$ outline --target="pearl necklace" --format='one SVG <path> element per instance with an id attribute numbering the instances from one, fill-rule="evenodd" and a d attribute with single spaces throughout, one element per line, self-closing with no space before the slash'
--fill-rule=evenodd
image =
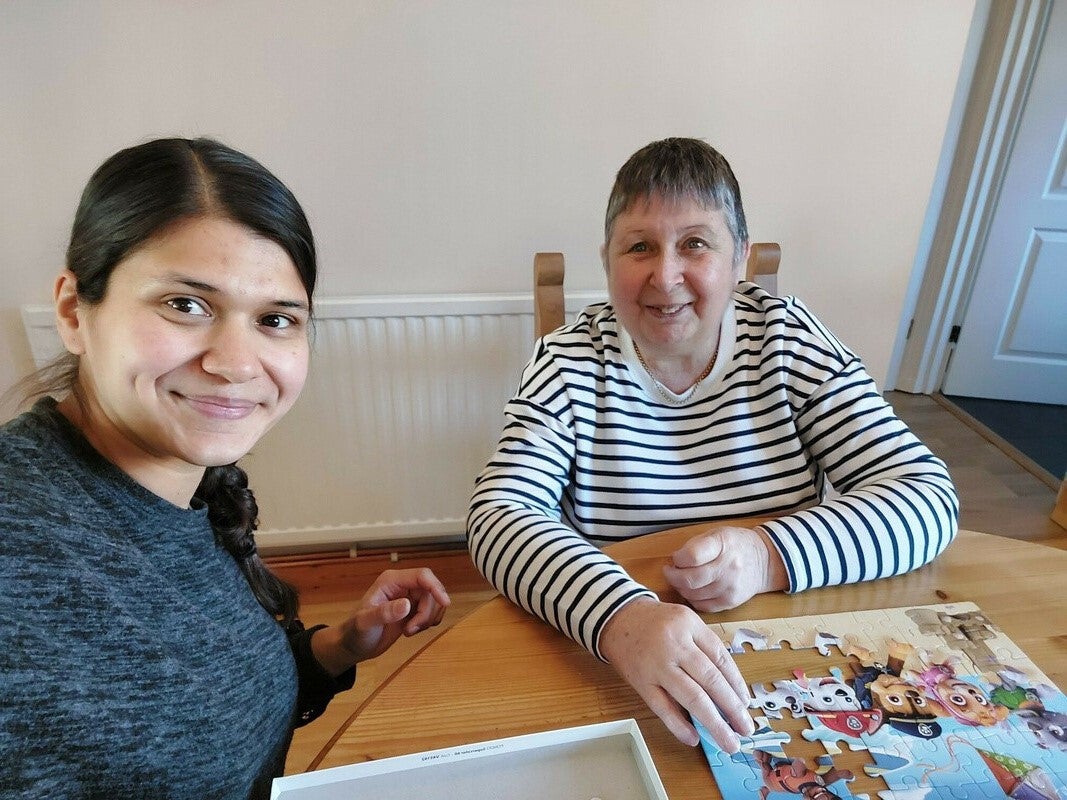
<path id="1" fill-rule="evenodd" d="M 694 395 L 700 385 L 711 373 L 717 360 L 717 348 L 706 367 L 693 384 L 684 395 L 676 395 L 664 386 L 655 375 L 645 360 L 636 341 L 633 341 L 634 350 L 641 365 L 652 380 L 655 388 L 662 399 L 671 404 L 678 405 L 685 403 Z"/>

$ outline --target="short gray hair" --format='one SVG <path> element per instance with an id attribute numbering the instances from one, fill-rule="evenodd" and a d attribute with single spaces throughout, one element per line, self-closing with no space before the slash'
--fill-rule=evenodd
<path id="1" fill-rule="evenodd" d="M 748 234 L 738 182 L 728 162 L 719 152 L 702 140 L 674 137 L 650 143 L 632 155 L 619 171 L 609 197 L 605 221 L 605 242 L 609 241 L 616 218 L 639 200 L 656 196 L 672 201 L 687 199 L 695 200 L 707 208 L 715 208 L 723 212 L 735 246 L 735 263 L 742 257 Z"/>

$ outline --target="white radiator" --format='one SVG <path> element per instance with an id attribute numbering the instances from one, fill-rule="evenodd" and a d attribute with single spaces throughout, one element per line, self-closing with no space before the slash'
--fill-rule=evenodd
<path id="1" fill-rule="evenodd" d="M 242 460 L 260 505 L 261 528 L 256 538 L 264 551 L 332 549 L 460 539 L 463 535 L 465 514 L 474 479 L 495 446 L 503 423 L 502 408 L 516 387 L 520 371 L 532 352 L 533 318 L 530 294 L 338 298 L 317 300 L 311 369 L 304 392 L 292 411 Z M 23 316 L 34 359 L 40 365 L 59 350 L 50 306 L 24 307 Z M 604 297 L 595 292 L 570 292 L 567 315 Z"/>

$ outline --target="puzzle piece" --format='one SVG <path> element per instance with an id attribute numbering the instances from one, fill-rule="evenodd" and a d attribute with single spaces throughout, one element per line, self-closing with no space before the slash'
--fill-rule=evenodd
<path id="1" fill-rule="evenodd" d="M 753 698 L 750 702 L 750 708 L 760 708 L 768 718 L 782 719 L 782 710 L 788 710 L 794 718 L 802 714 L 801 697 L 801 690 L 794 680 L 775 681 L 770 690 L 763 684 L 752 684 Z"/>
<path id="2" fill-rule="evenodd" d="M 712 626 L 737 654 L 743 672 L 746 653 L 774 649 L 852 657 L 852 662 L 836 662 L 819 671 L 807 655 L 804 667 L 754 685 L 752 707 L 763 709 L 756 734 L 743 740 L 741 753 L 730 756 L 705 746 L 705 753 L 725 799 L 789 800 L 821 786 L 841 798 L 870 797 L 853 791 L 832 759 L 847 756 L 839 745 L 870 759 L 862 765 L 863 788 L 886 785 L 875 793 L 884 800 L 953 800 L 1012 797 L 1021 800 L 1067 800 L 1067 736 L 1061 723 L 1067 721 L 1067 699 L 973 603 L 960 603 L 782 619 L 749 621 Z M 826 756 L 803 757 L 805 744 L 820 743 Z M 911 702 L 912 717 L 890 702 L 896 695 Z M 789 734 L 773 726 L 787 724 L 804 739 L 793 746 Z M 835 664 L 855 664 L 850 676 Z M 807 721 L 808 729 L 799 730 L 793 716 Z"/>
<path id="3" fill-rule="evenodd" d="M 765 633 L 746 627 L 738 627 L 734 632 L 730 640 L 730 649 L 732 653 L 743 653 L 747 644 L 752 651 L 762 651 L 772 649 L 780 649 L 780 645 L 776 642 L 769 642 Z"/>

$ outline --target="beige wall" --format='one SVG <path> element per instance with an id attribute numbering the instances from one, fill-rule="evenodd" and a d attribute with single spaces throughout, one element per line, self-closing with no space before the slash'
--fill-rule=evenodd
<path id="1" fill-rule="evenodd" d="M 603 285 L 597 257 L 604 202 L 615 170 L 631 152 L 652 139 L 670 135 L 703 136 L 727 154 L 740 178 L 753 238 L 779 240 L 784 248 L 782 291 L 799 294 L 884 380 L 972 16 L 974 0 L 831 1 L 637 0 L 498 0 L 179 3 L 170 0 L 54 3 L 8 0 L 0 9 L 0 140 L 5 144 L 0 192 L 0 392 L 32 367 L 17 310 L 22 304 L 47 302 L 80 188 L 94 167 L 114 150 L 145 138 L 173 134 L 216 136 L 260 158 L 292 186 L 309 212 L 321 246 L 324 295 L 525 291 L 533 251 L 558 248 L 568 254 L 568 287 L 593 290 Z"/>

